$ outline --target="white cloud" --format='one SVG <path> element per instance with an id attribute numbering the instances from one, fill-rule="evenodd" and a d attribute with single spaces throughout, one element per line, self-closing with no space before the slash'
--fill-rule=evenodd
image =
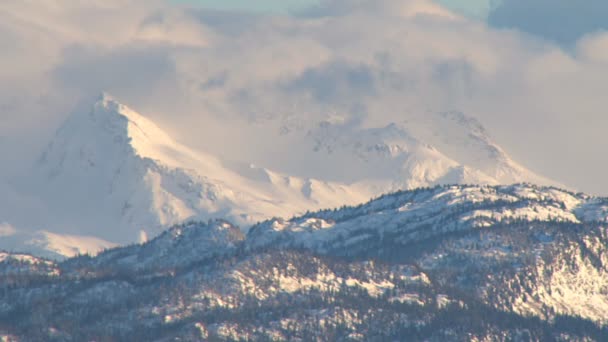
<path id="1" fill-rule="evenodd" d="M 288 163 L 289 154 L 274 142 L 274 133 L 263 128 L 269 118 L 279 118 L 284 125 L 301 126 L 315 118 L 337 115 L 358 124 L 384 123 L 429 110 L 460 109 L 481 119 L 516 158 L 540 172 L 586 191 L 608 193 L 608 184 L 602 172 L 606 167 L 604 132 L 608 129 L 608 116 L 603 115 L 602 90 L 608 73 L 606 36 L 600 33 L 581 39 L 574 52 L 514 31 L 495 30 L 484 23 L 464 19 L 431 2 L 423 0 L 398 1 L 332 0 L 294 17 L 225 13 L 170 6 L 158 1 L 130 0 L 82 1 L 43 1 L 7 0 L 0 3 L 0 42 L 11 48 L 0 50 L 0 77 L 7 82 L 0 83 L 0 133 L 16 148 L 0 148 L 7 158 L 27 160 L 19 155 L 38 149 L 78 101 L 105 89 L 177 132 L 181 140 L 235 158 L 244 156 L 268 163 Z"/>
<path id="2" fill-rule="evenodd" d="M 598 33 L 592 34 L 585 36 L 579 41 L 578 48 L 579 56 L 592 62 L 602 63 L 604 64 L 608 63 L 608 32 L 603 31 Z"/>
<path id="3" fill-rule="evenodd" d="M 17 233 L 16 229 L 14 227 L 7 223 L 0 223 L 0 238 L 2 237 L 6 237 L 11 236 Z"/>

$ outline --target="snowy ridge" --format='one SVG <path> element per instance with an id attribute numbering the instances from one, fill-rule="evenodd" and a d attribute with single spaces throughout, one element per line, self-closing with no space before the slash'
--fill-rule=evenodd
<path id="1" fill-rule="evenodd" d="M 274 219 L 255 226 L 245 238 L 234 225 L 221 220 L 180 225 L 143 244 L 113 249 L 94 257 L 81 256 L 58 263 L 23 255 L 2 254 L 0 260 L 0 290 L 0 322 L 4 333 L 28 340 L 46 340 L 53 336 L 76 340 L 96 340 L 103 336 L 115 339 L 174 340 L 367 340 L 377 337 L 382 340 L 402 340 L 415 335 L 422 340 L 561 340 L 602 341 L 608 339 L 608 291 L 608 217 L 604 212 L 608 200 L 553 188 L 522 184 L 510 186 L 442 186 L 388 194 L 360 206 L 314 212 L 290 220 Z"/>
<path id="2" fill-rule="evenodd" d="M 60 260 L 82 254 L 96 255 L 99 251 L 117 246 L 118 245 L 95 237 L 52 233 L 47 231 L 39 231 L 31 232 L 14 230 L 0 236 L 0 250 L 11 251 L 26 253 L 42 257 L 56 259 Z"/>
<path id="3" fill-rule="evenodd" d="M 372 186 L 376 194 L 399 190 L 442 184 L 509 184 L 525 182 L 543 185 L 557 185 L 557 183 L 538 175 L 518 164 L 499 146 L 490 137 L 486 130 L 478 121 L 459 112 L 443 112 L 439 113 L 428 113 L 424 116 L 414 116 L 403 121 L 376 128 L 361 128 L 340 122 L 324 121 L 309 131 L 308 135 L 313 142 L 313 151 L 334 157 L 347 165 L 352 165 L 346 175 L 352 181 L 365 186 Z"/>
<path id="4" fill-rule="evenodd" d="M 12 275 L 25 274 L 33 275 L 56 276 L 60 274 L 58 266 L 52 261 L 36 257 L 26 254 L 15 254 L 3 252 L 0 252 L 0 277 L 3 277 L 3 283 L 10 282 L 10 280 L 5 279 Z"/>
<path id="5" fill-rule="evenodd" d="M 303 247 L 322 252 L 343 250 L 351 252 L 360 244 L 365 248 L 365 241 L 384 235 L 389 235 L 401 243 L 406 244 L 461 230 L 491 226 L 501 223 L 521 220 L 528 221 L 550 221 L 580 223 L 585 222 L 608 222 L 608 211 L 605 210 L 608 200 L 590 197 L 555 188 L 546 188 L 525 184 L 509 186 L 441 186 L 427 190 L 423 189 L 401 192 L 383 196 L 366 204 L 357 207 L 325 211 L 287 220 L 274 219 L 253 227 L 249 232 L 248 241 L 251 248 L 282 245 L 293 247 Z"/>
<path id="6" fill-rule="evenodd" d="M 170 228 L 154 239 L 141 245 L 135 245 L 123 248 L 117 248 L 105 251 L 92 259 L 84 257 L 66 261 L 76 268 L 83 263 L 89 267 L 91 260 L 97 268 L 112 268 L 121 272 L 140 272 L 144 270 L 153 270 L 157 272 L 161 272 L 184 265 L 189 265 L 210 258 L 228 254 L 233 251 L 240 242 L 244 240 L 244 236 L 239 228 L 225 221 L 212 221 L 206 224 L 192 222 Z"/>
<path id="7" fill-rule="evenodd" d="M 425 118 L 418 118 L 404 123 L 421 139 L 436 147 L 462 164 L 479 171 L 493 179 L 499 184 L 508 184 L 526 182 L 542 185 L 556 185 L 555 182 L 535 174 L 517 163 L 499 146 L 494 142 L 487 131 L 480 122 L 457 111 L 431 113 Z"/>

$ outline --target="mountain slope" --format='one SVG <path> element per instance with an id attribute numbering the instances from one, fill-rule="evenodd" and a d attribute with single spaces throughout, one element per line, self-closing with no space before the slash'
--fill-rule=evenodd
<path id="1" fill-rule="evenodd" d="M 18 231 L 15 227 L 10 230 L 0 235 L 0 250 L 7 251 L 13 251 L 23 253 L 28 253 L 36 256 L 54 259 L 62 259 L 67 257 L 71 257 L 83 254 L 89 254 L 93 255 L 102 250 L 115 247 L 117 244 L 91 236 L 74 235 L 53 233 L 48 231 L 36 231 L 32 232 L 26 231 Z"/>
<path id="2" fill-rule="evenodd" d="M 210 154 L 189 148 L 177 142 L 153 122 L 104 93 L 88 112 L 76 112 L 66 120 L 36 164 L 32 172 L 21 176 L 19 193 L 28 199 L 17 211 L 10 198 L 0 211 L 0 217 L 17 228 L 22 235 L 0 243 L 2 248 L 32 252 L 31 244 L 41 247 L 46 256 L 65 252 L 66 257 L 82 251 L 96 253 L 100 247 L 143 241 L 158 234 L 168 227 L 191 220 L 227 219 L 247 230 L 252 224 L 277 216 L 287 217 L 318 209 L 359 203 L 386 192 L 440 184 L 499 184 L 527 181 L 544 184 L 551 182 L 518 165 L 496 144 L 491 140 L 478 122 L 459 113 L 434 114 L 377 128 L 365 128 L 336 120 L 325 121 L 309 129 L 289 132 L 274 143 L 288 150 L 291 157 L 271 156 L 279 171 L 251 164 L 249 160 L 228 162 Z M 75 235 L 89 242 L 80 246 Z M 302 136 L 293 140 L 293 134 Z"/>
<path id="3" fill-rule="evenodd" d="M 440 184 L 509 184 L 527 182 L 542 185 L 556 184 L 555 182 L 538 175 L 515 162 L 506 152 L 491 139 L 483 126 L 477 121 L 459 112 L 444 112 L 440 113 L 428 113 L 424 116 L 413 116 L 401 122 L 391 123 L 382 127 L 361 128 L 348 123 L 325 121 L 309 130 L 307 134 L 316 153 L 337 160 L 334 170 L 338 170 L 340 164 L 350 165 L 345 174 L 340 173 L 338 177 L 347 177 L 348 181 L 372 187 L 375 194 Z"/>
<path id="4" fill-rule="evenodd" d="M 366 205 L 339 210 L 328 210 L 288 220 L 274 219 L 252 227 L 249 233 L 249 245 L 261 248 L 266 245 L 304 246 L 315 251 L 324 253 L 334 250 L 356 253 L 356 247 L 369 248 L 365 243 L 366 238 L 373 240 L 381 236 L 399 235 L 392 240 L 404 243 L 414 243 L 448 233 L 457 232 L 462 229 L 477 228 L 520 220 L 533 221 L 549 221 L 578 223 L 585 222 L 608 222 L 608 208 L 605 201 L 553 188 L 544 188 L 531 185 L 491 186 L 462 186 L 455 185 L 401 192 L 380 197 Z"/>
<path id="5" fill-rule="evenodd" d="M 457 111 L 448 112 L 430 113 L 426 116 L 418 117 L 403 123 L 410 131 L 414 132 L 419 139 L 434 146 L 462 164 L 479 171 L 494 179 L 500 184 L 508 184 L 526 182 L 542 185 L 555 185 L 556 182 L 536 174 L 513 160 L 491 137 L 489 133 L 480 122 Z"/>
<path id="6" fill-rule="evenodd" d="M 94 254 L 98 251 L 116 246 L 116 244 L 93 236 L 86 236 L 79 234 L 65 234 L 42 230 L 30 229 L 34 227 L 44 227 L 49 228 L 45 223 L 54 216 L 47 214 L 47 209 L 40 199 L 33 196 L 29 196 L 18 191 L 13 186 L 0 184 L 0 231 L 0 250 L 28 253 L 38 256 L 59 259 L 87 253 Z M 26 217 L 33 220 L 27 223 L 22 217 Z"/>
<path id="7" fill-rule="evenodd" d="M 265 173 L 266 179 L 252 179 L 241 175 L 227 167 L 217 158 L 188 148 L 174 141 L 154 123 L 105 94 L 95 104 L 89 113 L 76 113 L 65 122 L 37 164 L 34 173 L 27 181 L 31 193 L 41 197 L 48 206 L 50 230 L 60 233 L 87 234 L 120 243 L 128 243 L 160 233 L 166 227 L 183 222 L 188 219 L 228 218 L 244 226 L 274 215 L 286 215 L 321 205 L 338 205 L 363 198 L 338 184 L 283 176 L 268 170 L 258 170 Z"/>
<path id="8" fill-rule="evenodd" d="M 245 239 L 233 225 L 222 221 L 178 226 L 146 244 L 114 249 L 93 258 L 81 257 L 57 263 L 16 255 L 0 259 L 0 274 L 11 275 L 0 280 L 0 333 L 24 340 L 228 340 L 422 340 L 429 341 L 499 340 L 525 340 L 602 341 L 608 338 L 608 324 L 605 313 L 608 308 L 608 234 L 608 200 L 551 188 L 520 185 L 499 187 L 455 186 L 397 192 L 359 206 L 318 212 L 289 220 L 274 220 L 256 225 Z"/>

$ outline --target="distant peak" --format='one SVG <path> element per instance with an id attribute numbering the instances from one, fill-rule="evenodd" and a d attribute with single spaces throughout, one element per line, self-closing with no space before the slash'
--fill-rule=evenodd
<path id="1" fill-rule="evenodd" d="M 102 92 L 98 97 L 94 104 L 94 108 L 97 109 L 102 109 L 115 111 L 119 111 L 123 105 L 114 97 L 113 96 L 106 92 Z"/>
<path id="2" fill-rule="evenodd" d="M 118 100 L 113 96 L 106 92 L 102 92 L 98 97 L 92 108 L 90 115 L 94 118 L 94 121 L 104 122 L 117 120 L 123 124 L 130 122 L 140 124 L 143 126 L 155 126 L 154 124 L 137 112 Z M 124 122 L 121 120 L 127 120 Z"/>
<path id="3" fill-rule="evenodd" d="M 88 110 L 74 112 L 64 123 L 56 135 L 55 140 L 49 145 L 55 148 L 70 149 L 70 146 L 88 146 L 92 149 L 103 151 L 116 144 L 123 146 L 125 142 L 140 156 L 156 160 L 171 160 L 171 157 L 159 151 L 156 146 L 163 146 L 168 150 L 182 149 L 176 142 L 153 121 L 135 111 L 128 106 L 120 102 L 106 92 L 102 92 L 90 106 Z"/>
<path id="4" fill-rule="evenodd" d="M 110 94 L 107 92 L 104 91 L 100 93 L 97 99 L 97 102 L 105 102 L 114 101 L 114 97 Z"/>

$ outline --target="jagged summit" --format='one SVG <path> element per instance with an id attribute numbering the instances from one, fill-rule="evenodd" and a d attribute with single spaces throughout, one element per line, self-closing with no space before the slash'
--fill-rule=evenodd
<path id="1" fill-rule="evenodd" d="M 109 145 L 119 145 L 130 148 L 131 152 L 142 158 L 147 158 L 173 164 L 173 166 L 181 166 L 178 158 L 193 158 L 196 153 L 175 141 L 153 121 L 133 110 L 107 93 L 102 93 L 92 105 L 90 111 L 86 116 L 81 113 L 74 113 L 66 122 L 57 135 L 56 140 L 65 139 L 76 145 L 86 145 L 93 140 L 95 144 L 105 149 Z"/>
<path id="2" fill-rule="evenodd" d="M 420 140 L 426 142 L 460 164 L 476 170 L 495 180 L 496 184 L 508 184 L 520 182 L 528 182 L 545 185 L 558 185 L 556 182 L 539 175 L 519 164 L 500 146 L 494 140 L 486 128 L 478 120 L 459 111 L 448 111 L 444 112 L 430 113 L 399 124 L 409 131 Z"/>
<path id="3" fill-rule="evenodd" d="M 105 91 L 102 91 L 98 96 L 95 102 L 95 104 L 99 104 L 103 106 L 107 106 L 111 103 L 113 102 L 116 103 L 118 102 L 112 95 Z"/>
<path id="4" fill-rule="evenodd" d="M 306 133 L 314 152 L 328 165 L 328 169 L 337 171 L 331 176 L 345 178 L 352 182 L 367 185 L 372 179 L 378 193 L 438 184 L 458 183 L 463 184 L 509 184 L 521 182 L 529 182 L 546 185 L 556 183 L 538 175 L 517 163 L 497 144 L 492 140 L 487 131 L 477 120 L 459 112 L 441 112 L 408 118 L 401 121 L 378 127 L 357 127 L 339 122 L 323 122 Z"/>
<path id="5" fill-rule="evenodd" d="M 139 230 L 144 229 L 154 236 L 165 225 L 175 224 L 196 215 L 197 200 L 183 198 L 195 195 L 204 182 L 188 170 L 195 169 L 211 179 L 222 176 L 230 180 L 231 172 L 223 169 L 221 164 L 216 158 L 195 152 L 176 142 L 152 121 L 104 93 L 92 105 L 88 113 L 76 112 L 69 117 L 58 131 L 34 170 L 35 190 L 49 202 L 49 211 L 66 219 L 60 225 L 70 233 L 83 231 L 111 240 L 125 243 L 136 240 L 139 236 Z M 208 184 L 206 198 L 222 183 L 216 180 L 215 185 Z"/>
<path id="6" fill-rule="evenodd" d="M 146 123 L 142 129 L 156 127 L 153 123 L 131 109 L 126 105 L 122 103 L 107 93 L 102 93 L 92 105 L 89 115 L 92 123 L 97 123 L 101 125 L 108 123 L 112 123 L 117 126 L 114 127 L 127 129 L 129 124 L 133 124 Z M 73 115 L 78 115 L 81 113 L 77 113 Z M 111 126 L 105 128 L 112 128 Z"/>

